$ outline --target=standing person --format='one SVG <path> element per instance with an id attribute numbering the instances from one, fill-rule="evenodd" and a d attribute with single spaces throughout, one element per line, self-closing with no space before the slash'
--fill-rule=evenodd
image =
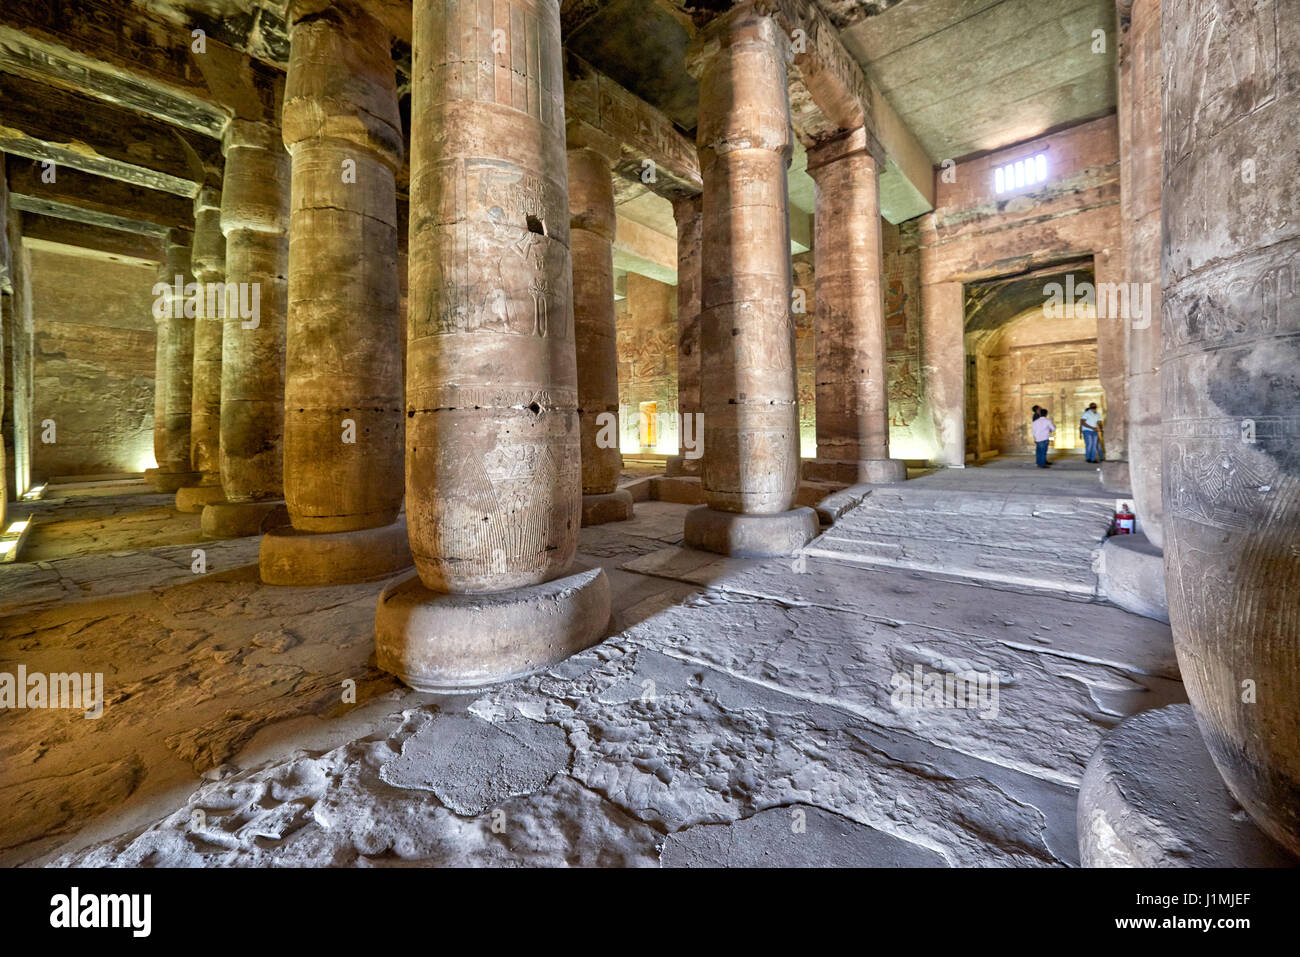
<path id="1" fill-rule="evenodd" d="M 1086 462 L 1100 462 L 1100 436 L 1102 428 L 1102 417 L 1097 408 L 1097 404 L 1093 401 L 1081 415 L 1080 424 L 1085 444 Z"/>
<path id="2" fill-rule="evenodd" d="M 1033 422 L 1031 428 L 1036 446 L 1036 464 L 1040 469 L 1049 467 L 1047 460 L 1047 451 L 1050 435 L 1055 432 L 1055 427 L 1051 420 L 1047 408 L 1042 408 L 1038 417 Z"/>

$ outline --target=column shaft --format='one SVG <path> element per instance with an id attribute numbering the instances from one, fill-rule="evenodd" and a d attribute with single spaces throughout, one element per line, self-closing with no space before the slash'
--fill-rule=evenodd
<path id="1" fill-rule="evenodd" d="M 615 233 L 614 195 L 609 166 L 601 155 L 589 148 L 568 149 L 570 236 L 573 270 L 574 331 L 577 357 L 577 390 L 581 427 L 581 464 L 583 494 L 603 494 L 615 491 L 622 464 L 617 427 L 603 431 L 614 438 L 603 447 L 596 441 L 601 433 L 597 418 L 610 413 L 616 418 L 619 410 L 612 246 Z"/>
<path id="2" fill-rule="evenodd" d="M 184 291 L 193 281 L 191 265 L 192 234 L 187 230 L 171 229 L 168 235 L 164 261 L 160 268 L 159 280 L 175 288 L 178 283 L 183 295 L 178 299 L 173 290 L 167 315 L 167 360 L 165 372 L 165 439 L 164 454 L 166 471 L 173 473 L 188 473 L 192 472 L 191 443 L 195 317 L 187 312 Z"/>
<path id="3" fill-rule="evenodd" d="M 1300 18 L 1286 15 L 1291 4 L 1246 0 L 1164 0 L 1161 33 L 1166 82 L 1163 140 L 1163 415 L 1164 551 L 1170 619 L 1182 677 L 1208 750 L 1234 796 L 1266 833 L 1300 854 L 1300 602 L 1300 547 L 1300 193 L 1294 183 L 1300 143 Z"/>
<path id="4" fill-rule="evenodd" d="M 1121 91 L 1120 131 L 1127 144 L 1120 160 L 1129 167 L 1124 180 L 1127 281 L 1151 290 L 1150 313 L 1130 323 L 1128 349 L 1128 421 L 1127 450 L 1131 488 L 1140 528 L 1155 546 L 1163 546 L 1163 513 L 1161 489 L 1161 296 L 1162 62 L 1160 52 L 1160 0 L 1135 0 L 1124 54 L 1128 84 Z"/>
<path id="5" fill-rule="evenodd" d="M 718 511 L 768 515 L 789 510 L 797 490 L 799 465 L 797 391 L 792 313 L 787 174 L 792 149 L 785 67 L 785 36 L 771 19 L 742 8 L 714 22 L 718 47 L 701 70 L 698 142 L 703 182 L 702 271 L 700 333 L 702 374 L 710 384 L 703 390 L 704 444 L 703 485 L 708 505 Z"/>
<path id="6" fill-rule="evenodd" d="M 538 670 L 600 640 L 609 621 L 609 584 L 600 568 L 574 570 L 582 491 L 559 6 L 554 0 L 505 0 L 477 5 L 441 0 L 415 0 L 414 9 L 406 484 L 410 544 L 419 575 L 384 590 L 376 608 L 377 663 L 417 689 L 461 691 Z"/>
<path id="7" fill-rule="evenodd" d="M 227 130 L 224 144 L 226 160 L 221 219 L 226 242 L 226 279 L 251 301 L 255 289 L 258 297 L 257 315 L 250 318 L 229 311 L 224 319 L 220 443 L 220 469 L 224 495 L 230 503 L 247 503 L 279 499 L 282 495 L 282 443 L 289 181 L 288 157 L 279 141 L 278 130 L 270 125 L 234 120 Z"/>
<path id="8" fill-rule="evenodd" d="M 816 403 L 817 459 L 830 464 L 837 481 L 895 481 L 906 477 L 901 464 L 889 460 L 888 402 L 881 253 L 882 247 L 876 161 L 867 150 L 865 131 L 860 129 L 809 152 L 809 171 L 816 183 L 815 240 Z"/>
<path id="9" fill-rule="evenodd" d="M 402 441 L 401 362 L 395 174 L 402 164 L 403 145 L 388 31 L 358 5 L 344 2 L 319 10 L 320 4 L 295 4 L 283 121 L 284 142 L 293 158 L 289 256 L 289 299 L 285 396 L 285 497 L 294 527 L 304 532 L 339 532 L 387 526 L 396 520 L 402 501 Z"/>
<path id="10" fill-rule="evenodd" d="M 191 413 L 191 459 L 195 469 L 201 473 L 203 485 L 217 485 L 220 480 L 220 418 L 221 372 L 224 302 L 218 302 L 218 291 L 214 288 L 212 297 L 206 294 L 208 285 L 225 284 L 225 241 L 220 225 L 221 205 L 220 191 L 204 187 L 195 198 L 195 230 L 191 261 L 191 270 L 203 296 L 202 310 L 195 319 L 192 402 Z"/>
<path id="11" fill-rule="evenodd" d="M 701 246 L 702 232 L 702 195 L 674 200 L 673 207 L 677 230 L 677 289 L 678 317 L 677 362 L 678 408 L 681 419 L 679 434 L 682 445 L 678 455 L 668 459 L 668 474 L 699 475 L 703 437 L 698 416 L 702 413 L 700 331 L 702 268 Z"/>

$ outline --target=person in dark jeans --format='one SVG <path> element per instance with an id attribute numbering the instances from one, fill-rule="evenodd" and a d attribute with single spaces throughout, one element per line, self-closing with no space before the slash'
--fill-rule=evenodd
<path id="1" fill-rule="evenodd" d="M 1040 469 L 1049 467 L 1047 460 L 1047 450 L 1051 434 L 1055 432 L 1055 427 L 1051 420 L 1047 408 L 1039 410 L 1039 416 L 1033 421 L 1031 429 L 1036 446 L 1036 464 Z"/>

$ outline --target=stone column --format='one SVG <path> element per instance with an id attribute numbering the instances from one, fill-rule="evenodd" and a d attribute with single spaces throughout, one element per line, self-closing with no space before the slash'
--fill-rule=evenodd
<path id="1" fill-rule="evenodd" d="M 375 613 L 378 665 L 420 690 L 460 691 L 534 672 L 600 640 L 611 615 L 608 581 L 600 568 L 573 570 L 581 513 L 581 473 L 559 9 L 555 0 L 507 0 L 480 7 L 448 0 L 414 0 L 414 16 L 406 483 L 410 543 L 419 575 L 384 590 Z"/>
<path id="2" fill-rule="evenodd" d="M 1131 491 L 1127 455 L 1128 385 L 1128 342 L 1131 320 L 1125 315 L 1118 297 L 1098 296 L 1097 311 L 1097 340 L 1098 376 L 1105 394 L 1104 459 L 1100 469 L 1100 483 L 1103 489 L 1127 495 Z M 1093 257 L 1095 281 L 1099 290 L 1116 289 L 1126 279 L 1128 270 L 1124 250 L 1118 247 L 1097 252 Z M 1121 236 L 1123 231 L 1117 228 L 1114 235 Z M 1112 206 L 1112 212 L 1118 214 L 1117 208 Z"/>
<path id="3" fill-rule="evenodd" d="M 816 382 L 817 476 L 846 484 L 895 482 L 907 478 L 904 462 L 889 458 L 888 398 L 881 253 L 882 247 L 876 161 L 867 148 L 866 130 L 862 128 L 808 151 L 808 171 L 816 183 L 815 260 Z"/>
<path id="4" fill-rule="evenodd" d="M 1129 168 L 1125 183 L 1127 281 L 1151 292 L 1149 313 L 1130 321 L 1128 349 L 1128 421 L 1127 452 L 1131 487 L 1139 530 L 1157 547 L 1163 547 L 1163 511 L 1161 491 L 1161 290 L 1162 64 L 1160 52 L 1161 0 L 1136 0 L 1122 55 L 1127 62 L 1128 86 L 1122 91 L 1120 120 L 1128 147 L 1120 158 Z"/>
<path id="5" fill-rule="evenodd" d="M 166 384 L 167 362 L 167 336 L 168 322 L 167 313 L 156 307 L 154 311 L 155 331 L 155 368 L 154 391 L 153 444 L 155 467 L 145 471 L 145 479 L 152 485 L 159 487 L 159 474 L 165 471 L 166 455 Z M 158 273 L 160 283 L 163 270 L 161 263 Z M 171 301 L 166 297 L 165 302 Z"/>
<path id="6" fill-rule="evenodd" d="M 612 245 L 615 233 L 615 206 L 609 159 L 589 146 L 575 146 L 572 136 L 567 154 L 575 343 L 577 356 L 577 392 L 581 431 L 582 526 L 631 519 L 633 512 L 632 494 L 616 487 L 622 467 L 618 421 L 619 402 L 617 341 L 615 325 Z"/>
<path id="7" fill-rule="evenodd" d="M 693 196 L 674 200 L 673 207 L 677 230 L 678 359 L 677 370 L 681 452 L 667 459 L 666 474 L 670 476 L 699 476 L 702 455 L 700 335 L 701 281 L 702 196 Z"/>
<path id="8" fill-rule="evenodd" d="M 201 477 L 197 485 L 177 490 L 176 507 L 180 512 L 199 513 L 210 502 L 222 500 L 220 477 L 220 411 L 225 265 L 225 241 L 220 225 L 221 205 L 220 191 L 204 186 L 195 198 L 195 229 L 190 266 L 200 294 L 198 314 L 194 318 L 194 346 L 191 418 L 191 462 Z"/>
<path id="9" fill-rule="evenodd" d="M 1300 392 L 1300 196 L 1295 183 L 1300 141 L 1300 22 L 1291 3 L 1261 0 L 1164 0 L 1161 32 L 1165 87 L 1163 186 L 1163 459 L 1164 551 L 1171 623 L 1183 680 L 1209 752 L 1232 793 L 1262 829 L 1295 853 L 1300 853 L 1300 641 Z"/>
<path id="10" fill-rule="evenodd" d="M 934 465 L 953 468 L 965 468 L 965 380 L 964 307 L 962 285 L 959 281 L 926 285 L 921 288 L 922 310 L 922 369 L 925 392 L 924 401 L 933 450 L 932 459 Z"/>
<path id="11" fill-rule="evenodd" d="M 707 504 L 689 511 L 684 528 L 687 545 L 736 556 L 792 555 L 817 533 L 816 514 L 809 508 L 791 509 L 798 487 L 800 457 L 788 210 L 787 172 L 792 148 L 786 74 L 787 39 L 773 20 L 745 4 L 715 20 L 694 44 L 690 66 L 701 82 L 697 141 L 704 187 L 702 236 L 701 365 L 709 383 L 702 396 L 704 423 L 703 487 Z"/>
<path id="12" fill-rule="evenodd" d="M 357 3 L 312 0 L 291 5 L 290 55 L 283 114 L 283 138 L 293 160 L 289 256 L 289 305 L 286 346 L 284 489 L 292 527 L 273 530 L 264 537 L 259 560 L 262 580 L 269 584 L 321 584 L 379 579 L 411 565 L 405 522 L 398 519 L 402 503 L 403 425 L 395 175 L 402 166 L 403 147 L 389 32 Z"/>
<path id="13" fill-rule="evenodd" d="M 289 164 L 277 127 L 262 123 L 233 119 L 224 136 L 225 165 L 220 220 L 225 241 L 226 281 L 239 308 L 227 308 L 223 322 L 219 451 L 220 478 L 225 501 L 208 504 L 203 511 L 202 530 L 211 537 L 239 537 L 256 534 L 288 520 L 282 500 L 282 449 L 288 242 Z"/>
<path id="14" fill-rule="evenodd" d="M 193 237 L 189 230 L 172 228 L 165 239 L 164 260 L 159 268 L 159 283 L 171 287 L 165 298 L 166 356 L 162 387 L 164 394 L 164 432 L 163 455 L 159 470 L 153 477 L 154 485 L 160 492 L 174 492 L 183 487 L 197 484 L 202 476 L 194 470 L 191 455 L 192 404 L 195 321 L 192 300 L 187 304 L 187 286 L 192 294 L 191 260 Z"/>

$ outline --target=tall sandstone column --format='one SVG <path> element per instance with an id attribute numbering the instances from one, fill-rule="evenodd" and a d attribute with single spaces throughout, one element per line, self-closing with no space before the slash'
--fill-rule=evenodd
<path id="1" fill-rule="evenodd" d="M 154 390 L 153 445 L 155 467 L 146 471 L 145 477 L 148 482 L 156 487 L 160 485 L 158 475 L 166 470 L 166 395 L 167 355 L 167 339 L 168 319 L 166 314 L 159 315 L 159 310 L 154 310 L 155 330 L 155 367 Z M 158 272 L 159 282 L 163 282 L 161 263 Z"/>
<path id="2" fill-rule="evenodd" d="M 590 146 L 575 145 L 571 140 L 567 154 L 575 343 L 577 358 L 577 397 L 580 415 L 581 441 L 582 522 L 584 526 L 631 519 L 633 512 L 632 494 L 616 487 L 622 466 L 617 417 L 619 409 L 617 343 L 614 306 L 613 245 L 616 225 L 614 198 L 609 159 Z"/>
<path id="3" fill-rule="evenodd" d="M 1120 101 L 1126 105 L 1119 116 L 1128 145 L 1123 160 L 1129 167 L 1125 181 L 1127 281 L 1151 289 L 1151 311 L 1138 322 L 1130 323 L 1128 350 L 1128 425 L 1127 450 L 1131 488 L 1140 531 L 1157 547 L 1163 547 L 1163 513 L 1161 489 L 1161 286 L 1160 282 L 1162 159 L 1162 65 L 1160 47 L 1161 0 L 1135 0 L 1125 50 L 1127 84 Z"/>
<path id="4" fill-rule="evenodd" d="M 419 575 L 383 591 L 376 612 L 377 663 L 419 690 L 459 691 L 533 672 L 599 641 L 610 619 L 609 585 L 601 568 L 572 571 L 581 516 L 581 473 L 559 9 L 556 0 L 510 0 L 489 5 L 451 0 L 415 0 L 414 11 L 406 484 L 410 543 Z"/>
<path id="5" fill-rule="evenodd" d="M 292 527 L 273 530 L 264 537 L 259 559 L 262 581 L 271 584 L 319 584 L 379 579 L 411 565 L 405 523 L 398 520 L 402 502 L 403 420 L 395 176 L 402 166 L 403 148 L 390 37 L 385 26 L 355 3 L 312 0 L 291 5 L 291 47 L 283 115 L 284 141 L 293 161 L 289 257 L 289 306 L 286 347 L 284 489 Z"/>
<path id="6" fill-rule="evenodd" d="M 226 280 L 240 304 L 240 309 L 227 309 L 223 322 L 219 451 L 219 468 L 224 501 L 205 505 L 201 529 L 210 537 L 239 537 L 256 534 L 288 520 L 282 500 L 282 446 L 288 251 L 289 162 L 277 128 L 269 124 L 235 119 L 228 125 L 224 139 L 225 166 L 220 221 L 226 244 Z"/>
<path id="7" fill-rule="evenodd" d="M 882 280 L 882 240 L 876 161 L 868 151 L 865 129 L 860 128 L 808 152 L 808 171 L 816 183 L 815 256 L 816 376 L 817 477 L 850 484 L 895 482 L 906 479 L 904 462 L 889 458 L 887 371 Z"/>
<path id="8" fill-rule="evenodd" d="M 800 461 L 788 208 L 787 173 L 792 147 L 785 64 L 787 40 L 775 22 L 746 4 L 710 23 L 691 51 L 690 64 L 701 85 L 697 139 L 703 183 L 702 268 L 700 332 L 704 429 L 703 486 L 707 503 L 688 512 L 684 537 L 687 545 L 737 556 L 789 555 L 805 545 L 817 531 L 816 515 L 810 508 L 791 509 L 797 491 Z"/>
<path id="9" fill-rule="evenodd" d="M 674 200 L 673 205 L 677 234 L 678 354 L 677 358 L 678 408 L 681 419 L 679 434 L 681 445 L 680 453 L 667 459 L 666 475 L 699 476 L 702 456 L 700 327 L 701 283 L 702 196 L 691 196 Z"/>
<path id="10" fill-rule="evenodd" d="M 182 487 L 197 484 L 201 477 L 192 465 L 191 444 L 195 318 L 191 307 L 188 316 L 185 292 L 192 282 L 191 261 L 193 237 L 189 230 L 172 228 L 165 239 L 164 261 L 159 268 L 159 283 L 166 283 L 172 290 L 166 294 L 166 362 L 162 387 L 165 395 L 163 459 L 153 479 L 155 487 L 162 492 L 174 492 Z M 178 283 L 182 295 L 175 295 Z"/>
<path id="11" fill-rule="evenodd" d="M 201 477 L 198 484 L 177 490 L 176 507 L 180 512 L 199 513 L 208 502 L 222 500 L 220 480 L 220 407 L 224 296 L 218 298 L 216 291 L 225 280 L 225 242 L 220 223 L 221 191 L 203 186 L 195 198 L 194 212 L 195 222 L 194 240 L 191 255 L 191 271 L 200 288 L 201 306 L 194 320 L 194 346 L 191 418 L 191 461 Z M 210 286 L 214 295 L 206 295 Z"/>
<path id="12" fill-rule="evenodd" d="M 1300 537 L 1300 202 L 1296 158 L 1300 150 L 1300 21 L 1291 0 L 1164 0 L 1161 34 L 1165 70 L 1163 292 L 1163 423 L 1164 549 L 1171 625 L 1183 679 L 1204 740 L 1229 789 L 1260 827 L 1295 853 L 1300 853 Z"/>

